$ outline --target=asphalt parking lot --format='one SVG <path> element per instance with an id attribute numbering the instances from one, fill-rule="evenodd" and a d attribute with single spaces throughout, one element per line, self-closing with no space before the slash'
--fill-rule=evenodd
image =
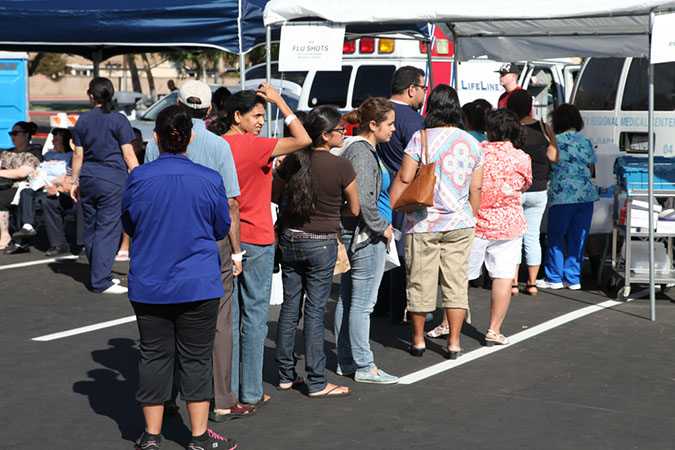
<path id="1" fill-rule="evenodd" d="M 465 324 L 461 341 L 466 354 L 455 361 L 446 361 L 441 354 L 442 340 L 428 340 L 425 356 L 413 359 L 405 350 L 410 342 L 410 327 L 392 324 L 388 317 L 373 317 L 371 340 L 377 366 L 404 379 L 399 385 L 385 386 L 361 384 L 335 374 L 336 359 L 332 323 L 337 284 L 326 312 L 326 350 L 329 381 L 351 386 L 353 395 L 338 399 L 309 399 L 300 391 L 276 392 L 274 341 L 279 306 L 271 306 L 265 353 L 264 389 L 273 399 L 253 417 L 212 425 L 214 431 L 236 439 L 241 449 L 399 449 L 424 448 L 510 449 L 671 449 L 675 447 L 675 304 L 665 294 L 658 294 L 656 322 L 650 322 L 648 300 L 616 303 L 597 290 L 590 279 L 584 279 L 584 291 L 550 291 L 533 298 L 524 294 L 514 298 L 502 331 L 514 340 L 510 346 L 486 348 L 481 343 L 488 322 L 489 290 L 471 288 L 472 324 Z M 1 448 L 24 449 L 128 449 L 144 427 L 141 411 L 134 398 L 138 375 L 138 334 L 127 298 L 92 294 L 84 286 L 89 272 L 86 261 L 75 259 L 47 262 L 40 244 L 27 255 L 0 255 L 0 282 L 4 312 L 0 319 L 3 396 L 0 400 Z M 181 401 L 179 415 L 165 420 L 163 449 L 184 449 L 190 439 L 186 409 Z M 114 272 L 126 283 L 127 263 L 115 263 Z M 434 322 L 440 321 L 441 309 L 437 309 Z M 76 330 L 72 335 L 55 334 Z"/>

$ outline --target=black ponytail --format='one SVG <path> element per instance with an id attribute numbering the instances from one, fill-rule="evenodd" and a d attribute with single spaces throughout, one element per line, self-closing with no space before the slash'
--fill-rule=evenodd
<path id="1" fill-rule="evenodd" d="M 101 111 L 105 114 L 109 113 L 117 109 L 117 102 L 113 99 L 114 93 L 114 88 L 112 83 L 108 78 L 98 77 L 92 80 L 89 85 L 88 94 L 92 95 L 96 103 L 101 105 Z"/>
<path id="2" fill-rule="evenodd" d="M 189 115 L 179 105 L 173 105 L 166 108 L 159 113 L 157 117 L 154 131 L 158 134 L 158 145 L 161 152 L 175 154 L 185 153 L 191 138 L 192 126 L 192 121 Z"/>

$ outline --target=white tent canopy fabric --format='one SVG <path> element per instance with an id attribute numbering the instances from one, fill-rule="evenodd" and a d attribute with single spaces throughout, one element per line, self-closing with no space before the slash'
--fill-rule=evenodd
<path id="1" fill-rule="evenodd" d="M 561 3 L 552 2 L 533 4 L 531 0 L 513 0 L 506 4 L 501 0 L 486 0 L 471 2 L 429 0 L 422 3 L 412 0 L 387 0 L 366 2 L 355 0 L 323 0 L 319 2 L 308 0 L 271 0 L 264 10 L 265 25 L 279 26 L 297 20 L 320 20 L 338 24 L 372 23 L 376 24 L 401 23 L 435 23 L 456 42 L 456 56 L 459 61 L 485 56 L 497 60 L 511 60 L 587 56 L 644 56 L 649 54 L 649 13 L 653 10 L 661 11 L 675 9 L 675 2 L 622 0 L 571 0 Z"/>

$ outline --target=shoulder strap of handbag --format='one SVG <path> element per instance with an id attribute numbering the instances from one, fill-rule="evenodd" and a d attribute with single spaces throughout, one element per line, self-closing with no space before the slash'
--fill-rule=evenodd
<path id="1" fill-rule="evenodd" d="M 540 120 L 541 121 L 538 121 L 542 132 L 547 141 L 550 143 L 550 138 L 546 130 L 544 122 Z"/>
<path id="2" fill-rule="evenodd" d="M 427 133 L 426 129 L 422 129 L 420 133 L 421 145 L 420 159 L 418 163 L 418 170 L 423 164 L 422 162 L 423 158 L 428 162 L 427 147 L 428 149 L 427 138 Z"/>

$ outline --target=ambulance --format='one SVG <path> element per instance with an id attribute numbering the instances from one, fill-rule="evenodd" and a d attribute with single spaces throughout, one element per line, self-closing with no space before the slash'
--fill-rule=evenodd
<path id="1" fill-rule="evenodd" d="M 593 141 L 595 145 L 616 145 L 620 152 L 635 154 L 646 154 L 648 150 L 648 78 L 647 69 L 649 64 L 647 58 L 615 57 L 613 58 L 589 58 L 584 62 L 572 100 L 573 104 L 579 108 L 585 124 L 582 132 Z M 655 155 L 669 157 L 674 155 L 675 138 L 675 63 L 664 63 L 655 65 L 654 121 Z"/>

